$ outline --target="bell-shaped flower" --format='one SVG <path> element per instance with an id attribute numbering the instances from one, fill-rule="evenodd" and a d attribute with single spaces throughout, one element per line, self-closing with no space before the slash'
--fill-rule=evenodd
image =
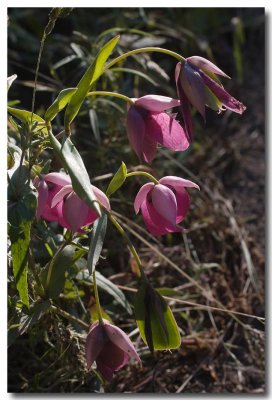
<path id="1" fill-rule="evenodd" d="M 49 221 L 59 221 L 59 206 L 52 207 L 52 200 L 55 195 L 65 186 L 71 184 L 70 176 L 57 172 L 53 172 L 43 176 L 42 179 L 36 177 L 33 182 L 38 192 L 38 202 L 36 214 L 38 220 L 42 217 L 42 218 Z"/>
<path id="2" fill-rule="evenodd" d="M 181 111 L 184 119 L 185 131 L 189 140 L 192 141 L 192 123 L 190 111 L 190 104 L 192 104 L 199 112 L 205 120 L 205 105 L 216 111 L 220 112 L 226 109 L 241 114 L 245 111 L 246 107 L 240 102 L 233 97 L 225 90 L 217 76 L 220 75 L 226 78 L 230 78 L 214 64 L 205 58 L 197 56 L 193 56 L 188 58 L 187 58 L 185 62 L 180 62 L 176 65 L 175 76 L 178 96 L 181 103 Z"/>
<path id="3" fill-rule="evenodd" d="M 82 232 L 81 227 L 92 224 L 99 216 L 96 210 L 90 207 L 75 193 L 71 184 L 63 186 L 59 192 L 55 194 L 52 200 L 51 207 L 58 207 L 59 217 L 58 223 L 66 228 L 70 229 L 74 232 Z M 99 189 L 92 185 L 91 184 L 94 194 L 98 201 L 106 210 L 110 211 L 110 206 L 109 201 L 106 195 Z"/>
<path id="4" fill-rule="evenodd" d="M 175 151 L 183 151 L 187 149 L 189 145 L 186 135 L 182 127 L 174 117 L 164 112 L 167 110 L 180 105 L 179 100 L 163 96 L 155 95 L 147 95 L 136 99 L 132 99 L 135 103 L 129 107 L 127 115 L 127 133 L 130 144 L 140 159 L 150 164 L 155 156 L 158 143 L 165 147 Z"/>
<path id="5" fill-rule="evenodd" d="M 180 232 L 184 229 L 177 225 L 184 219 L 190 204 L 190 199 L 185 187 L 191 187 L 199 189 L 199 186 L 191 181 L 173 176 L 167 176 L 159 179 L 159 184 L 149 183 L 142 186 L 137 195 L 134 202 L 134 207 L 136 214 L 141 210 L 145 225 L 148 231 L 153 235 L 158 236 L 173 232 Z"/>
<path id="6" fill-rule="evenodd" d="M 37 188 L 38 194 L 37 218 L 43 218 L 49 221 L 56 221 L 63 227 L 70 229 L 74 232 L 82 232 L 81 227 L 88 225 L 94 222 L 99 216 L 95 210 L 91 208 L 74 192 L 71 184 L 71 180 L 69 176 L 61 173 L 49 173 L 41 179 L 35 177 L 34 186 Z M 93 191 L 99 203 L 108 210 L 110 210 L 110 205 L 107 196 L 99 189 L 92 185 Z"/>
<path id="7" fill-rule="evenodd" d="M 103 324 L 101 324 L 97 321 L 91 325 L 86 341 L 85 349 L 86 353 L 87 367 L 90 368 L 95 360 L 96 361 L 97 369 L 106 380 L 111 381 L 114 372 L 119 370 L 128 363 L 131 358 L 135 358 L 139 363 L 141 361 L 132 343 L 127 335 L 119 328 L 111 324 L 107 320 L 103 320 Z"/>

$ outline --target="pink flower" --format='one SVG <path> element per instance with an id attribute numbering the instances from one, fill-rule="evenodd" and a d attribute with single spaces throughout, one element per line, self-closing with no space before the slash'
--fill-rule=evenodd
<path id="1" fill-rule="evenodd" d="M 52 207 L 52 199 L 62 188 L 62 187 L 72 183 L 69 176 L 61 173 L 53 172 L 46 175 L 41 179 L 37 177 L 34 179 L 33 183 L 36 188 L 38 192 L 38 203 L 36 215 L 38 219 L 42 218 L 50 221 L 58 221 L 59 217 L 59 207 Z"/>
<path id="2" fill-rule="evenodd" d="M 176 66 L 175 76 L 177 88 L 177 92 L 181 102 L 181 109 L 183 116 L 185 127 L 185 131 L 189 140 L 192 141 L 192 122 L 190 112 L 190 103 L 197 109 L 205 120 L 205 106 L 207 106 L 218 112 L 228 109 L 234 112 L 241 114 L 245 111 L 246 107 L 240 102 L 231 96 L 223 87 L 216 75 L 220 75 L 226 78 L 230 78 L 214 64 L 207 59 L 197 56 L 193 56 L 186 59 L 184 63 L 179 62 Z"/>
<path id="3" fill-rule="evenodd" d="M 106 380 L 111 381 L 114 372 L 119 370 L 128 363 L 130 358 L 135 358 L 139 363 L 141 361 L 132 343 L 127 335 L 119 328 L 111 324 L 107 321 L 103 320 L 104 324 L 99 324 L 99 320 L 91 325 L 86 341 L 85 352 L 86 350 L 87 367 L 90 368 L 95 360 L 96 362 L 98 370 Z"/>
<path id="4" fill-rule="evenodd" d="M 49 221 L 56 221 L 63 227 L 70 229 L 74 232 L 82 232 L 81 227 L 88 225 L 94 222 L 99 216 L 96 211 L 88 206 L 73 190 L 69 176 L 59 173 L 49 173 L 41 180 L 37 178 L 33 181 L 38 191 L 38 197 L 37 218 L 41 217 Z M 99 189 L 92 185 L 93 191 L 98 201 L 105 209 L 110 210 L 110 205 L 107 196 Z"/>
<path id="5" fill-rule="evenodd" d="M 182 151 L 187 149 L 189 144 L 184 131 L 180 124 L 171 116 L 164 111 L 173 107 L 180 105 L 180 101 L 168 97 L 155 95 L 147 95 L 134 100 L 134 104 L 128 109 L 127 118 L 127 132 L 129 141 L 132 147 L 140 159 L 150 163 L 153 159 L 155 155 L 158 143 L 165 147 L 176 151 L 180 150 Z"/>
<path id="6" fill-rule="evenodd" d="M 136 214 L 141 210 L 142 214 L 147 230 L 152 234 L 156 236 L 163 235 L 172 232 L 181 232 L 183 229 L 177 225 L 184 219 L 186 214 L 188 211 L 190 203 L 189 195 L 185 189 L 185 187 L 193 187 L 199 189 L 198 185 L 188 180 L 173 176 L 167 176 L 159 179 L 159 184 L 149 183 L 142 186 L 137 195 L 134 202 L 134 207 Z"/>

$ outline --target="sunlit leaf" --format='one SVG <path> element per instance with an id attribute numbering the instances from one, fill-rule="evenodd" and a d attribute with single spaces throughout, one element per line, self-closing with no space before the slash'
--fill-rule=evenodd
<path id="1" fill-rule="evenodd" d="M 107 227 L 107 214 L 103 213 L 102 212 L 102 216 L 94 222 L 93 227 L 93 229 L 91 235 L 91 240 L 90 245 L 87 262 L 87 266 L 89 270 L 89 271 L 91 275 L 99 259 L 102 249 Z"/>
<path id="2" fill-rule="evenodd" d="M 36 122 L 41 124 L 44 125 L 41 129 L 43 133 L 47 133 L 47 130 L 45 126 L 45 122 L 40 116 L 34 113 L 32 114 L 30 111 L 18 109 L 10 107 L 8 107 L 8 112 L 15 117 L 26 124 L 30 124 L 32 118 L 32 122 Z"/>
<path id="3" fill-rule="evenodd" d="M 11 249 L 13 272 L 17 289 L 19 293 L 21 301 L 28 307 L 29 306 L 28 289 L 27 277 L 28 267 L 28 254 L 30 239 L 30 230 L 33 219 L 34 220 L 37 203 L 36 193 L 33 188 L 28 179 L 29 173 L 28 168 L 21 164 L 13 173 L 9 179 L 8 192 L 8 197 L 9 201 L 8 208 L 9 234 L 11 242 Z"/>
<path id="4" fill-rule="evenodd" d="M 181 340 L 177 325 L 171 310 L 161 295 L 151 287 L 150 283 L 142 283 L 135 297 L 134 305 L 135 317 L 142 339 L 148 346 L 151 352 L 154 350 L 163 350 L 174 349 L 180 347 Z"/>
<path id="5" fill-rule="evenodd" d="M 76 116 L 88 92 L 90 87 L 100 76 L 102 74 L 104 65 L 119 40 L 119 36 L 116 36 L 103 46 L 97 55 L 92 64 L 87 70 L 81 79 L 77 86 L 78 90 L 73 96 L 67 107 L 65 114 L 64 121 L 65 129 L 69 131 L 69 126 Z"/>
<path id="6" fill-rule="evenodd" d="M 106 194 L 108 196 L 112 195 L 115 191 L 116 191 L 122 186 L 126 179 L 127 170 L 126 165 L 123 161 L 121 165 L 121 166 L 113 177 L 107 189 Z"/>
<path id="7" fill-rule="evenodd" d="M 68 88 L 61 91 L 58 96 L 52 104 L 47 110 L 44 117 L 45 121 L 49 121 L 53 120 L 58 113 L 65 107 L 70 100 L 73 95 L 77 90 L 77 88 Z"/>
<path id="8" fill-rule="evenodd" d="M 7 78 L 7 90 L 8 92 L 12 84 L 17 77 L 17 75 L 15 74 Z"/>
<path id="9" fill-rule="evenodd" d="M 100 208 L 92 189 L 89 177 L 84 164 L 80 155 L 74 145 L 71 141 L 69 137 L 65 137 L 62 144 L 55 138 L 53 134 L 49 130 L 49 137 L 53 148 L 59 157 L 70 176 L 74 190 L 82 200 L 86 202 L 88 205 L 96 210 L 99 216 L 101 215 Z"/>

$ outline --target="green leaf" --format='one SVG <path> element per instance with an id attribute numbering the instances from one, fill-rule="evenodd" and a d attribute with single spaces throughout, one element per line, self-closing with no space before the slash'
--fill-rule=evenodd
<path id="1" fill-rule="evenodd" d="M 20 296 L 21 301 L 29 308 L 28 289 L 27 277 L 28 267 L 28 252 L 30 240 L 30 230 L 33 218 L 34 220 L 37 203 L 36 193 L 28 180 L 29 173 L 28 168 L 22 165 L 17 168 L 9 179 L 8 192 L 9 205 L 8 206 L 9 235 L 11 242 L 11 250 L 13 270 L 16 286 Z"/>
<path id="2" fill-rule="evenodd" d="M 66 271 L 74 265 L 76 261 L 82 257 L 85 253 L 85 250 L 77 250 L 71 245 L 67 245 L 56 257 L 53 262 L 52 268 L 50 272 L 50 276 L 48 277 L 50 261 L 46 266 L 40 273 L 40 278 L 42 283 L 45 288 L 46 286 L 47 295 L 51 298 L 57 298 L 63 291 L 65 283 L 65 275 Z"/>
<path id="3" fill-rule="evenodd" d="M 31 117 L 32 113 L 30 111 L 18 109 L 10 107 L 8 107 L 8 112 L 15 117 L 26 124 L 30 124 L 31 122 Z M 33 112 L 32 121 L 33 122 L 35 122 L 44 124 L 44 127 L 40 129 L 45 133 L 47 133 L 47 130 L 45 126 L 45 120 L 43 119 L 38 115 L 34 113 Z"/>
<path id="4" fill-rule="evenodd" d="M 65 114 L 64 121 L 65 129 L 69 131 L 69 126 L 76 116 L 88 92 L 90 87 L 102 74 L 104 65 L 108 58 L 111 53 L 117 44 L 120 36 L 116 36 L 103 46 L 99 52 L 91 65 L 87 70 L 81 79 L 77 86 L 78 90 L 73 96 L 67 107 Z"/>
<path id="5" fill-rule="evenodd" d="M 120 167 L 114 176 L 109 184 L 108 189 L 107 187 L 106 195 L 109 196 L 113 194 L 116 191 L 122 186 L 126 179 L 127 171 L 126 165 L 123 161 Z"/>
<path id="6" fill-rule="evenodd" d="M 80 198 L 84 201 L 91 207 L 96 210 L 99 216 L 101 215 L 100 207 L 94 194 L 87 171 L 80 155 L 74 145 L 71 141 L 69 137 L 64 137 L 62 144 L 55 138 L 51 131 L 49 131 L 49 137 L 53 148 L 57 154 L 60 158 L 64 166 L 67 170 L 70 176 L 72 183 L 73 188 Z"/>
<path id="7" fill-rule="evenodd" d="M 93 133 L 98 144 L 100 144 L 101 140 L 100 135 L 99 124 L 97 114 L 95 110 L 94 109 L 90 109 L 89 112 L 90 121 Z"/>
<path id="8" fill-rule="evenodd" d="M 141 284 L 140 288 L 136 294 L 134 303 L 135 309 L 135 317 L 142 339 L 148 346 L 151 352 L 154 350 L 165 350 L 174 349 L 180 347 L 181 340 L 177 325 L 171 310 L 163 298 L 158 292 L 154 290 L 150 284 L 145 282 Z"/>
<path id="9" fill-rule="evenodd" d="M 48 300 L 41 300 L 39 299 L 30 306 L 28 315 L 25 315 L 21 318 L 19 328 L 19 334 L 22 334 L 28 331 L 29 328 L 34 324 L 39 321 L 39 320 L 42 316 L 47 311 L 50 306 L 50 301 Z"/>
<path id="10" fill-rule="evenodd" d="M 98 287 L 99 287 L 113 297 L 130 315 L 132 314 L 132 310 L 130 305 L 127 300 L 123 292 L 112 282 L 97 271 L 96 272 L 96 279 Z M 86 284 L 90 285 L 90 283 L 93 283 L 93 279 L 92 275 L 89 275 L 89 273 L 86 269 L 85 271 L 81 271 L 77 274 L 76 278 L 80 281 Z"/>
<path id="11" fill-rule="evenodd" d="M 102 216 L 94 222 L 93 227 L 93 229 L 91 235 L 91 239 L 89 251 L 87 261 L 87 266 L 90 273 L 91 275 L 99 259 L 102 249 L 107 227 L 107 214 L 103 213 L 102 212 Z"/>
<path id="12" fill-rule="evenodd" d="M 49 121 L 53 120 L 58 113 L 65 107 L 70 100 L 73 95 L 77 90 L 77 88 L 68 88 L 61 91 L 58 96 L 52 104 L 47 110 L 44 117 L 45 121 Z"/>

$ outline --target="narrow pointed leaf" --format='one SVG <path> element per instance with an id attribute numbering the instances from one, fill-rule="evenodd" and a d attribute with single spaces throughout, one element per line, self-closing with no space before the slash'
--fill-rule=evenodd
<path id="1" fill-rule="evenodd" d="M 52 269 L 50 270 L 50 274 L 48 277 L 50 261 L 42 270 L 40 274 L 40 279 L 42 283 L 46 290 L 48 297 L 53 299 L 58 297 L 60 293 L 62 293 L 64 289 L 65 281 L 65 274 L 75 263 L 78 260 L 85 254 L 85 250 L 77 250 L 71 245 L 65 247 L 62 252 L 58 254 L 53 263 Z"/>
<path id="2" fill-rule="evenodd" d="M 72 142 L 69 137 L 64 138 L 62 145 L 49 130 L 49 137 L 53 148 L 59 157 L 70 176 L 72 183 L 73 188 L 80 198 L 88 204 L 88 205 L 96 210 L 99 216 L 101 215 L 100 208 L 91 186 L 90 180 L 84 164 L 80 155 Z"/>
<path id="3" fill-rule="evenodd" d="M 107 227 L 107 214 L 103 213 L 102 212 L 102 216 L 94 222 L 93 227 L 93 229 L 91 235 L 91 239 L 89 251 L 87 261 L 87 266 L 89 270 L 89 271 L 91 275 L 99 259 L 102 250 L 104 239 L 106 233 Z"/>
<path id="4" fill-rule="evenodd" d="M 55 100 L 47 110 L 44 117 L 45 121 L 49 121 L 53 120 L 58 113 L 65 107 L 70 100 L 73 95 L 77 90 L 77 88 L 68 88 L 61 91 Z"/>
<path id="5" fill-rule="evenodd" d="M 94 136 L 98 144 L 102 143 L 101 142 L 100 131 L 99 127 L 99 123 L 96 111 L 94 109 L 90 109 L 89 112 L 89 116 L 92 129 Z"/>
<path id="6" fill-rule="evenodd" d="M 103 72 L 103 68 L 105 63 L 113 50 L 117 44 L 120 36 L 116 36 L 103 46 L 99 52 L 91 65 L 87 70 L 81 79 L 77 86 L 78 90 L 73 96 L 66 110 L 64 121 L 65 129 L 69 131 L 69 126 L 76 116 L 88 92 L 91 85 L 100 77 Z"/>
<path id="7" fill-rule="evenodd" d="M 123 161 L 121 165 L 121 166 L 113 177 L 107 189 L 106 194 L 108 196 L 112 195 L 115 192 L 122 186 L 126 179 L 127 170 L 126 165 Z"/>
<path id="8" fill-rule="evenodd" d="M 144 283 L 140 287 L 135 297 L 135 318 L 143 341 L 149 346 L 150 350 L 165 350 L 178 348 L 180 346 L 181 342 L 180 336 L 177 325 L 171 310 L 161 295 L 148 284 Z"/>

